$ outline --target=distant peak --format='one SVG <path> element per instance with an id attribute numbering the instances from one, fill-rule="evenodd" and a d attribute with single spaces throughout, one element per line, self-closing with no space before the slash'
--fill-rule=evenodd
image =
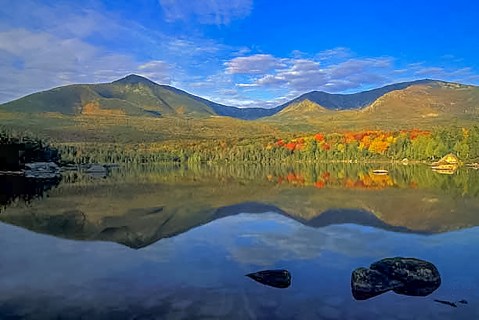
<path id="1" fill-rule="evenodd" d="M 131 74 L 121 79 L 115 81 L 112 83 L 119 84 L 140 84 L 153 85 L 157 85 L 156 83 L 144 77 L 135 74 Z"/>

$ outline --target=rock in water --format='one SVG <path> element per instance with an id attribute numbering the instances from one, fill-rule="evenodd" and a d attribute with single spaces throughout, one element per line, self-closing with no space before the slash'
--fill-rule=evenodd
<path id="1" fill-rule="evenodd" d="M 26 163 L 23 171 L 26 178 L 47 179 L 52 179 L 60 177 L 60 168 L 53 162 L 35 162 L 33 163 Z"/>
<path id="2" fill-rule="evenodd" d="M 432 293 L 440 286 L 441 282 L 440 274 L 435 266 L 431 263 L 420 259 L 396 257 L 383 259 L 374 263 L 369 268 L 359 268 L 353 271 L 351 279 L 351 285 L 353 297 L 358 300 L 365 300 L 393 289 L 395 293 L 412 296 L 426 296 Z"/>
<path id="3" fill-rule="evenodd" d="M 245 276 L 249 277 L 258 282 L 265 285 L 277 288 L 288 288 L 291 284 L 291 274 L 286 270 L 265 270 L 257 272 L 248 274 Z"/>
<path id="4" fill-rule="evenodd" d="M 395 293 L 413 296 L 427 296 L 437 289 L 441 283 L 440 275 L 436 267 L 431 263 L 420 259 L 396 257 L 397 258 L 386 258 L 372 264 L 370 268 L 384 274 L 393 279 L 402 282 L 403 286 L 393 289 Z"/>
<path id="5" fill-rule="evenodd" d="M 351 279 L 351 284 L 353 297 L 357 300 L 365 300 L 402 286 L 401 282 L 390 278 L 386 275 L 374 270 L 362 267 L 353 271 Z"/>

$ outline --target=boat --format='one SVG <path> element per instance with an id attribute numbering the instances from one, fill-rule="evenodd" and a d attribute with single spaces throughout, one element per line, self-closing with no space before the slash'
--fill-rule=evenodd
<path id="1" fill-rule="evenodd" d="M 372 171 L 374 173 L 372 174 L 381 175 L 387 175 L 389 173 L 388 170 L 382 169 L 376 169 Z"/>

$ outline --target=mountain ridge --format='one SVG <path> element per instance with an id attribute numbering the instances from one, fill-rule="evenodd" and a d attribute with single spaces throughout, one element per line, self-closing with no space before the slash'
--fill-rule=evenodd
<path id="1" fill-rule="evenodd" d="M 383 101 L 385 96 L 391 100 L 391 92 L 414 92 L 407 89 L 418 86 L 429 88 L 440 95 L 443 99 L 435 104 L 448 104 L 448 98 L 444 92 L 434 91 L 434 87 L 450 89 L 451 95 L 455 98 L 449 103 L 461 103 L 460 94 L 454 93 L 451 89 L 478 88 L 474 86 L 452 83 L 439 80 L 425 79 L 391 84 L 378 88 L 350 94 L 333 94 L 322 91 L 313 91 L 305 93 L 286 103 L 270 109 L 260 108 L 241 108 L 223 105 L 192 94 L 172 86 L 158 84 L 142 76 L 132 74 L 109 83 L 85 84 L 74 84 L 34 93 L 0 105 L 0 110 L 15 112 L 35 113 L 42 112 L 56 112 L 67 115 L 98 114 L 126 115 L 154 117 L 173 116 L 200 118 L 215 116 L 224 116 L 246 120 L 265 119 L 271 118 L 287 120 L 288 114 L 293 119 L 318 116 L 318 110 L 314 109 L 311 104 L 315 104 L 327 111 L 354 110 L 371 110 L 370 106 L 376 106 L 380 105 L 378 101 Z M 476 96 L 466 92 L 462 92 L 475 102 Z M 303 107 L 298 107 L 303 102 Z"/>
<path id="2" fill-rule="evenodd" d="M 383 95 L 392 91 L 401 90 L 414 85 L 423 85 L 444 82 L 440 80 L 424 79 L 395 83 L 369 90 L 348 94 L 334 94 L 323 91 L 311 91 L 301 95 L 298 97 L 278 107 L 286 106 L 305 100 L 309 100 L 331 110 L 337 110 L 360 109 L 367 106 Z"/>

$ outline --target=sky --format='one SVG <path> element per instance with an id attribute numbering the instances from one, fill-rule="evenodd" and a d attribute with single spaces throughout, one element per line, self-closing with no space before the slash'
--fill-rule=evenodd
<path id="1" fill-rule="evenodd" d="M 160 84 L 170 85 L 219 103 L 240 107 L 274 107 L 313 89 L 334 93 L 353 93 L 397 82 L 428 78 L 479 85 L 479 0 L 444 1 L 396 0 L 383 1 L 251 0 L 0 0 L 0 104 L 34 92 L 68 84 L 110 82 L 131 74 L 142 75 Z"/>

